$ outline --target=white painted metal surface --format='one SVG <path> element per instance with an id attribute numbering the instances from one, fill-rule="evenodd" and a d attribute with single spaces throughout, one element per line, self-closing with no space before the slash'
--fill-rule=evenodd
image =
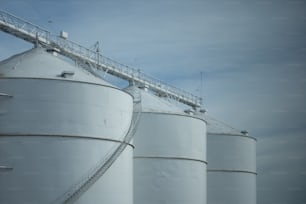
<path id="1" fill-rule="evenodd" d="M 59 198 L 81 180 L 86 180 L 97 166 L 104 162 L 105 157 L 111 154 L 118 145 L 122 143 L 131 123 L 133 108 L 133 101 L 130 95 L 93 76 L 82 69 L 72 66 L 55 56 L 40 49 L 35 49 L 16 56 L 0 63 L 0 92 L 4 94 L 0 98 L 0 165 L 7 168 L 0 170 L 0 203 L 62 203 Z M 133 204 L 133 168 L 132 164 L 133 148 L 129 144 L 123 152 L 103 176 L 96 181 L 75 203 L 83 204 L 92 203 L 102 203 Z M 75 74 L 67 76 L 62 76 L 63 71 Z"/>
<path id="2" fill-rule="evenodd" d="M 206 115 L 207 127 L 207 151 L 208 161 L 207 184 L 207 191 L 208 203 L 212 204 L 216 203 L 221 204 L 256 204 L 256 139 L 245 135 L 225 124 Z"/>
<path id="3" fill-rule="evenodd" d="M 56 56 L 51 52 L 46 52 L 46 50 L 42 48 L 35 48 L 30 51 L 22 52 L 24 53 L 17 54 L 5 60 L 0 62 L 1 70 L 1 78 L 18 78 L 49 79 L 69 81 L 75 81 L 93 84 L 96 84 L 114 87 L 114 86 L 108 83 L 93 75 L 84 69 L 79 67 L 73 66 L 69 63 Z"/>
<path id="4" fill-rule="evenodd" d="M 98 69 L 106 71 L 108 73 L 128 81 L 133 82 L 147 86 L 150 90 L 162 95 L 166 95 L 180 102 L 196 108 L 201 106 L 202 100 L 201 98 L 156 79 L 141 72 L 137 69 L 124 65 L 102 55 L 99 52 L 91 50 L 71 41 L 61 37 L 51 35 L 48 31 L 38 26 L 17 17 L 4 11 L 0 11 L 0 29 L 3 31 L 35 44 L 39 43 L 43 46 L 51 48 L 55 48 L 61 52 L 61 54 L 78 61 L 82 63 L 86 63 L 94 66 Z"/>
<path id="5" fill-rule="evenodd" d="M 134 157 L 134 204 L 184 204 L 188 203 L 197 204 L 206 204 L 206 124 L 203 120 L 189 116 L 172 104 L 145 91 L 141 91 L 142 103 L 142 114 L 134 139 L 135 150 Z"/>

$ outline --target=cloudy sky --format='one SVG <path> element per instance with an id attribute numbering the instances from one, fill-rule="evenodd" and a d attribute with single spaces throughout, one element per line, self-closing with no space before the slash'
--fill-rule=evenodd
<path id="1" fill-rule="evenodd" d="M 132 0 L 128 1 L 120 0 L 107 1 L 99 0 L 68 0 L 64 1 L 52 0 L 0 0 L 0 8 L 44 27 L 56 34 L 61 30 L 68 31 L 70 39 L 88 47 L 99 41 L 103 55 L 140 69 L 144 72 L 179 87 L 187 90 L 204 98 L 204 106 L 211 115 L 230 124 L 238 129 L 247 129 L 251 135 L 258 139 L 257 158 L 258 175 L 257 182 L 258 204 L 306 204 L 306 198 L 306 5 L 306 1 L 294 0 L 187 0 L 160 0 L 148 1 Z M 32 47 L 32 45 L 0 32 L 0 60 Z M 203 85 L 201 89 L 201 76 L 203 72 Z"/>

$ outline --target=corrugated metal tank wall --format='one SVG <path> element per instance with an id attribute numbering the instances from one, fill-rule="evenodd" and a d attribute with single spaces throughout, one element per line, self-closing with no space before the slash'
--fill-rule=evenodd
<path id="1" fill-rule="evenodd" d="M 207 122 L 207 153 L 208 161 L 207 184 L 207 189 L 208 204 L 256 204 L 256 139 L 240 132 L 206 115 L 205 118 Z"/>
<path id="2" fill-rule="evenodd" d="M 133 108 L 133 101 L 130 95 L 99 79 L 79 68 L 72 66 L 58 57 L 40 48 L 36 48 L 13 57 L 0 63 L 0 182 L 0 203 L 10 204 L 23 203 L 51 203 L 61 196 L 81 179 L 89 175 L 94 167 L 113 151 L 114 147 L 121 143 L 130 126 Z M 129 145 L 110 168 L 76 203 L 83 204 L 96 203 L 133 204 L 133 147 Z"/>
<path id="3" fill-rule="evenodd" d="M 141 89 L 142 111 L 141 116 L 134 138 L 135 151 L 134 156 L 134 204 L 190 204 L 206 204 L 206 124 L 204 120 L 186 114 L 174 105 L 163 99 Z"/>

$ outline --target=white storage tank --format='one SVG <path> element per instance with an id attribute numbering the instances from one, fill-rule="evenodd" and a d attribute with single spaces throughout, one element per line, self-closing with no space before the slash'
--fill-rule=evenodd
<path id="1" fill-rule="evenodd" d="M 207 179 L 207 192 L 208 204 L 256 204 L 256 139 L 247 135 L 247 132 L 241 132 L 213 118 L 206 115 L 205 118 L 207 122 L 207 158 L 208 162 Z"/>
<path id="2" fill-rule="evenodd" d="M 59 57 L 40 48 L 36 48 L 12 57 L 0 63 L 0 196 L 0 203 L 6 204 L 27 203 L 35 204 L 48 203 L 62 203 L 64 198 L 71 189 L 76 187 L 79 182 L 86 180 L 105 159 L 122 141 L 130 126 L 133 112 L 133 100 L 131 95 L 99 79 L 82 69 L 71 65 Z M 102 177 L 97 180 L 75 203 L 82 204 L 98 203 L 133 204 L 133 147 L 129 144 L 118 158 Z"/>
<path id="3" fill-rule="evenodd" d="M 206 200 L 206 125 L 205 121 L 191 115 L 186 114 L 179 108 L 162 98 L 154 95 L 145 90 L 140 91 L 142 106 L 142 111 L 134 138 L 134 143 L 135 147 L 134 154 L 134 204 L 205 204 Z M 130 87 L 129 91 L 133 92 L 134 87 Z"/>

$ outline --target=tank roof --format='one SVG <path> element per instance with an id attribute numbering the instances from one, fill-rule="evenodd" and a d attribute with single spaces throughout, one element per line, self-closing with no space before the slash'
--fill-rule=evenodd
<path id="1" fill-rule="evenodd" d="M 130 93 L 134 96 L 138 94 L 140 95 L 141 99 L 142 107 L 142 111 L 145 112 L 155 112 L 164 113 L 181 114 L 185 114 L 181 109 L 174 104 L 169 101 L 165 98 L 157 96 L 147 90 L 142 89 L 135 86 L 130 86 L 125 89 L 125 90 Z"/>
<path id="2" fill-rule="evenodd" d="M 0 77 L 5 78 L 29 78 L 52 79 L 84 82 L 110 86 L 114 86 L 109 83 L 95 76 L 86 70 L 80 67 L 75 66 L 62 59 L 54 53 L 48 52 L 45 49 L 37 47 L 39 48 L 34 48 L 19 54 L 17 54 L 1 62 L 0 63 Z"/>
<path id="3" fill-rule="evenodd" d="M 246 136 L 245 134 L 241 133 L 242 132 L 238 130 L 225 123 L 218 120 L 212 117 L 207 115 L 208 114 L 204 114 L 204 118 L 207 123 L 207 133 L 210 134 L 216 134 L 233 135 Z"/>

